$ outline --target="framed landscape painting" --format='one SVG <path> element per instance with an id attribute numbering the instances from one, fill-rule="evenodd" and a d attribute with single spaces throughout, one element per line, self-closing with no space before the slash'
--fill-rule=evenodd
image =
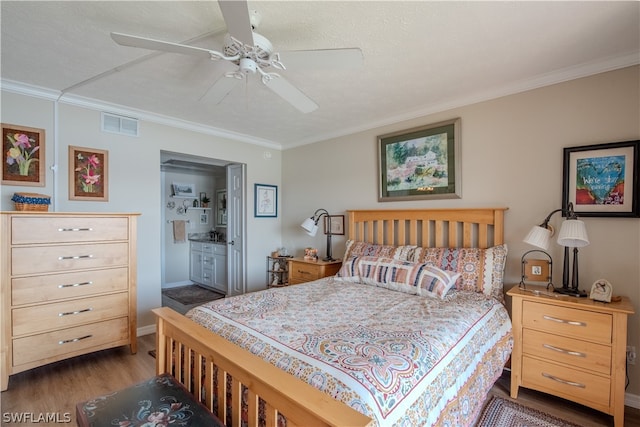
<path id="1" fill-rule="evenodd" d="M 69 146 L 69 200 L 96 201 L 108 201 L 108 151 L 98 149 Z"/>
<path id="2" fill-rule="evenodd" d="M 378 136 L 378 151 L 379 189 L 378 202 L 423 199 L 461 198 L 460 118 L 412 129 Z"/>
<path id="3" fill-rule="evenodd" d="M 45 186 L 45 133 L 44 129 L 33 128 L 2 123 L 3 154 L 5 155 L 2 170 L 2 185 L 8 185 L 31 186 Z"/>
<path id="4" fill-rule="evenodd" d="M 572 147 L 563 148 L 563 206 L 568 206 L 569 202 L 573 203 L 575 213 L 579 216 L 604 217 L 640 217 L 639 199 L 639 187 L 638 164 L 640 160 L 640 141 L 631 141 Z"/>

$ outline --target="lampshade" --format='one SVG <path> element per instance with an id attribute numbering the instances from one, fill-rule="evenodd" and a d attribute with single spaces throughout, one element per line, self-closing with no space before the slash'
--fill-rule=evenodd
<path id="1" fill-rule="evenodd" d="M 302 228 L 306 231 L 308 235 L 313 236 L 315 236 L 317 232 L 318 228 L 318 227 L 313 218 L 307 218 L 301 225 Z"/>
<path id="2" fill-rule="evenodd" d="M 557 241 L 557 244 L 568 247 L 582 247 L 586 246 L 590 243 L 588 238 L 585 223 L 580 220 L 570 219 L 564 221 L 560 230 Z"/>
<path id="3" fill-rule="evenodd" d="M 552 234 L 552 230 L 538 226 L 534 226 L 530 231 L 523 241 L 524 242 L 529 244 L 540 248 L 546 250 L 549 248 L 550 238 Z"/>

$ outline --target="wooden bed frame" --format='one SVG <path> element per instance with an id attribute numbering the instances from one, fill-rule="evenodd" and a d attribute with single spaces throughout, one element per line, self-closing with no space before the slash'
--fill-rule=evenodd
<path id="1" fill-rule="evenodd" d="M 258 426 L 258 398 L 266 402 L 266 427 L 277 427 L 277 414 L 281 413 L 287 417 L 287 426 L 366 426 L 372 423 L 371 419 L 221 337 L 167 307 L 152 310 L 157 318 L 156 349 L 156 374 L 170 373 L 211 410 L 214 406 L 213 383 L 216 374 L 218 387 L 217 393 L 218 407 L 216 414 L 226 425 L 227 382 L 224 374 L 231 375 L 232 420 L 234 426 L 240 426 L 242 385 L 248 388 L 248 426 Z M 476 209 L 396 210 L 348 210 L 348 238 L 373 243 L 393 245 L 417 245 L 427 247 L 476 247 L 485 248 L 503 243 L 504 208 L 480 208 Z"/>

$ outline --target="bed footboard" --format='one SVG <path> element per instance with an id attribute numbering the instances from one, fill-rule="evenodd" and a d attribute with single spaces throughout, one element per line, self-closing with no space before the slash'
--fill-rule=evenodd
<path id="1" fill-rule="evenodd" d="M 367 426 L 373 424 L 371 419 L 289 374 L 264 361 L 167 307 L 152 310 L 156 317 L 156 374 L 170 373 L 188 389 L 194 396 L 211 410 L 218 401 L 216 415 L 225 424 L 229 426 L 227 412 L 227 388 L 230 383 L 232 411 L 231 418 L 234 426 L 240 426 L 241 422 L 243 385 L 248 389 L 247 402 L 248 409 L 247 420 L 249 426 L 257 426 L 259 417 L 259 398 L 265 402 L 264 418 L 267 427 L 276 427 L 279 412 L 287 419 L 287 427 L 300 426 Z M 217 375 L 217 391 L 214 397 L 214 375 Z M 233 379 L 229 382 L 225 381 L 227 373 Z"/>

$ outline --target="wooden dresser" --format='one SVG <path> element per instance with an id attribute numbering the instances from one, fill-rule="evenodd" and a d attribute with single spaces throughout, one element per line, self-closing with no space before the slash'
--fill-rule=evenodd
<path id="1" fill-rule="evenodd" d="M 289 277 L 288 284 L 293 285 L 315 280 L 336 274 L 339 270 L 341 266 L 341 260 L 327 261 L 318 260 L 316 261 L 306 260 L 302 258 L 290 258 L 288 262 Z"/>
<path id="2" fill-rule="evenodd" d="M 546 295 L 546 288 L 527 285 L 527 291 L 521 290 L 516 286 L 506 293 L 512 297 L 512 313 L 514 345 L 511 361 L 511 398 L 517 398 L 519 386 L 552 394 L 590 407 L 614 416 L 615 427 L 624 426 L 624 414 L 627 325 L 627 315 L 635 313 L 630 300 L 624 296 L 620 302 L 604 303 L 585 298 L 570 297 L 557 294 Z M 538 295 L 531 291 L 540 291 Z"/>
<path id="3" fill-rule="evenodd" d="M 1 286 L 0 319 L 2 323 L 0 330 L 0 377 L 2 389 L 6 391 L 10 375 L 63 359 L 116 346 L 129 345 L 132 353 L 136 353 L 136 220 L 137 214 L 1 212 L 1 230 L 2 244 L 0 250 Z"/>

